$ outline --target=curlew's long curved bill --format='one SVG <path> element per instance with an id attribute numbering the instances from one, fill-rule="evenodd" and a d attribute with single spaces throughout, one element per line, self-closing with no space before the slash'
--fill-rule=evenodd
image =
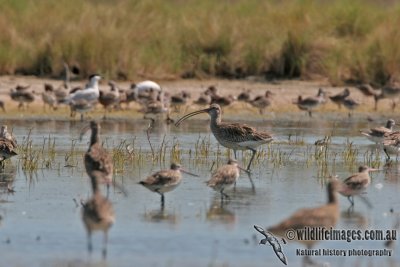
<path id="1" fill-rule="evenodd" d="M 177 127 L 179 126 L 181 122 L 182 122 L 190 117 L 203 113 L 208 113 L 209 109 L 208 107 L 207 109 L 206 109 L 195 111 L 191 113 L 185 115 L 176 122 L 175 125 Z"/>
<path id="2" fill-rule="evenodd" d="M 195 177 L 199 177 L 199 175 L 195 174 L 192 173 L 182 169 L 180 169 L 181 172 Z"/>

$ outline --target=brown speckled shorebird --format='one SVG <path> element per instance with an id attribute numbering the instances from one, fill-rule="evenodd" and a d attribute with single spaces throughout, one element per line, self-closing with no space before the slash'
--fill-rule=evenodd
<path id="1" fill-rule="evenodd" d="M 343 91 L 335 95 L 329 97 L 331 101 L 338 105 L 338 106 L 340 110 L 343 103 L 344 99 L 350 95 L 350 92 L 348 88 L 345 88 Z"/>
<path id="2" fill-rule="evenodd" d="M 256 154 L 258 146 L 269 143 L 274 139 L 269 133 L 265 132 L 258 131 L 254 128 L 251 127 L 244 124 L 234 123 L 227 123 L 221 122 L 222 112 L 221 107 L 217 104 L 213 104 L 208 108 L 193 112 L 188 114 L 184 116 L 175 123 L 176 126 L 179 126 L 182 122 L 190 117 L 203 113 L 207 113 L 211 116 L 210 127 L 212 132 L 219 143 L 223 146 L 230 149 L 234 150 L 235 159 L 237 158 L 236 151 L 239 150 L 252 150 L 252 156 L 246 170 L 249 170 L 252 162 Z"/>
<path id="3" fill-rule="evenodd" d="M 307 111 L 309 116 L 312 117 L 312 111 L 322 104 L 325 103 L 325 93 L 322 88 L 319 88 L 317 95 L 318 96 L 315 96 L 304 98 L 302 96 L 298 96 L 298 97 L 297 101 L 294 101 L 293 104 L 296 104 L 300 110 L 304 110 Z"/>
<path id="4" fill-rule="evenodd" d="M 113 168 L 113 164 L 112 159 L 108 152 L 103 148 L 99 138 L 100 125 L 96 121 L 91 121 L 89 126 L 84 128 L 81 133 L 81 140 L 84 133 L 90 128 L 91 132 L 90 144 L 88 150 L 84 156 L 84 164 L 88 175 L 92 181 L 94 180 L 98 183 L 105 183 L 107 186 L 107 198 L 109 194 L 109 186 L 112 182 Z"/>
<path id="5" fill-rule="evenodd" d="M 104 235 L 102 252 L 103 258 L 106 258 L 107 252 L 108 232 L 110 228 L 115 222 L 115 217 L 112 205 L 110 201 L 105 197 L 101 193 L 98 187 L 98 179 L 94 175 L 90 176 L 92 185 L 93 192 L 93 196 L 88 200 L 82 204 L 82 218 L 87 232 L 88 248 L 88 252 L 91 253 L 92 251 L 92 233 L 95 231 L 103 231 Z"/>
<path id="6" fill-rule="evenodd" d="M 198 176 L 182 169 L 181 165 L 174 163 L 172 163 L 169 170 L 162 170 L 155 173 L 149 176 L 144 180 L 138 183 L 142 185 L 151 191 L 157 193 L 161 195 L 161 206 L 164 207 L 165 200 L 164 193 L 174 190 L 180 183 L 182 178 L 181 172 L 194 176 Z"/>
<path id="7" fill-rule="evenodd" d="M 0 167 L 3 168 L 4 168 L 4 160 L 6 160 L 16 155 L 17 155 L 16 148 L 16 142 L 6 137 L 1 136 L 0 139 Z M 3 132 L 3 127 L 2 130 Z"/>
<path id="8" fill-rule="evenodd" d="M 387 157 L 386 160 L 389 161 L 390 159 L 390 155 L 388 154 L 399 154 L 400 150 L 400 131 L 393 131 L 395 132 L 385 133 L 384 135 L 382 143 L 384 148 L 384 151 Z"/>
<path id="9" fill-rule="evenodd" d="M 120 101 L 120 95 L 119 90 L 117 84 L 113 81 L 109 81 L 108 83 L 110 87 L 110 89 L 108 92 L 100 91 L 99 98 L 99 102 L 104 108 L 104 114 L 103 119 L 106 119 L 107 111 L 108 111 L 112 108 L 118 105 Z"/>
<path id="10" fill-rule="evenodd" d="M 267 230 L 278 236 L 285 237 L 286 233 L 289 229 L 294 230 L 304 229 L 306 227 L 315 228 L 320 227 L 324 227 L 328 229 L 335 226 L 339 219 L 340 215 L 338 196 L 337 193 L 340 188 L 340 182 L 336 180 L 331 180 L 327 185 L 328 202 L 324 205 L 318 207 L 301 209 L 296 212 L 288 218 L 276 225 L 268 228 Z M 309 249 L 318 241 L 316 239 L 312 240 L 305 240 L 301 241 L 297 239 L 297 236 L 294 236 L 294 240 L 304 243 Z"/>
<path id="11" fill-rule="evenodd" d="M 346 108 L 349 110 L 348 117 L 350 118 L 352 115 L 352 111 L 357 108 L 360 104 L 359 102 L 355 100 L 350 97 L 346 97 L 343 101 L 342 103 L 345 107 Z"/>
<path id="12" fill-rule="evenodd" d="M 226 198 L 230 197 L 224 192 L 225 189 L 234 185 L 239 177 L 241 168 L 238 165 L 238 164 L 237 160 L 233 159 L 229 159 L 227 164 L 222 166 L 216 170 L 213 174 L 211 179 L 205 183 L 216 191 L 220 192 L 221 196 L 221 200 L 222 202 L 224 198 Z"/>
<path id="13" fill-rule="evenodd" d="M 24 102 L 28 106 L 29 103 L 32 103 L 35 99 L 34 93 L 27 90 L 30 86 L 24 86 L 17 85 L 17 86 L 15 89 L 11 89 L 10 94 L 11 99 L 19 103 L 18 108 L 19 109 L 24 108 Z"/>
<path id="14" fill-rule="evenodd" d="M 0 138 L 2 138 L 10 141 L 15 148 L 17 145 L 17 141 L 15 137 L 10 133 L 9 134 L 7 125 L 2 125 L 0 131 Z"/>
<path id="15" fill-rule="evenodd" d="M 393 126 L 395 125 L 395 121 L 393 119 L 389 119 L 386 124 L 386 126 L 382 126 L 374 128 L 372 128 L 368 131 L 360 131 L 361 134 L 365 136 L 371 141 L 377 144 L 382 143 L 384 139 L 384 135 L 393 131 Z"/>
<path id="16" fill-rule="evenodd" d="M 344 180 L 339 191 L 340 194 L 347 197 L 352 206 L 354 206 L 354 197 L 355 195 L 359 195 L 364 192 L 369 185 L 371 181 L 371 179 L 368 172 L 377 171 L 378 169 L 371 168 L 367 166 L 360 166 L 359 168 L 359 172 L 352 175 Z M 371 206 L 368 202 L 367 203 L 368 206 Z"/>
<path id="17" fill-rule="evenodd" d="M 264 114 L 264 110 L 269 106 L 271 105 L 271 97 L 273 94 L 271 91 L 267 90 L 265 94 L 265 95 L 256 97 L 252 100 L 249 103 L 253 106 L 259 109 L 259 113 L 262 114 Z"/>

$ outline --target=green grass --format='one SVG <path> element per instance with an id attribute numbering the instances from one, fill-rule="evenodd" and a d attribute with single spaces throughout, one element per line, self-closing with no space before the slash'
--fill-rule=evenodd
<path id="1" fill-rule="evenodd" d="M 400 23 L 400 4 L 393 1 L 315 1 L 307 0 L 277 1 L 243 0 L 235 1 L 191 0 L 185 1 L 139 0 L 95 1 L 67 0 L 54 1 L 12 0 L 0 0 L 0 74 L 30 74 L 59 77 L 63 70 L 63 60 L 80 68 L 82 78 L 95 71 L 111 79 L 149 77 L 161 78 L 172 77 L 206 77 L 215 76 L 241 78 L 250 75 L 263 75 L 276 78 L 294 78 L 311 79 L 315 77 L 328 77 L 333 84 L 342 84 L 348 82 L 370 82 L 377 85 L 383 84 L 390 75 L 395 76 L 400 70 L 400 33 L 397 28 Z"/>

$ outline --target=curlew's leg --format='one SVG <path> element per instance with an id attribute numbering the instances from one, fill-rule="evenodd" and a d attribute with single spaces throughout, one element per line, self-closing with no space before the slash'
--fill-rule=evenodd
<path id="1" fill-rule="evenodd" d="M 228 197 L 230 196 L 223 192 L 224 190 L 224 188 L 223 188 L 220 190 L 221 198 L 222 203 L 224 198 L 230 198 Z"/>
<path id="2" fill-rule="evenodd" d="M 348 196 L 348 199 L 351 204 L 351 206 L 354 206 L 354 197 L 352 196 Z"/>
<path id="3" fill-rule="evenodd" d="M 103 259 L 106 259 L 107 255 L 107 251 L 108 235 L 108 230 L 104 231 L 103 249 L 102 252 Z"/>
<path id="4" fill-rule="evenodd" d="M 237 158 L 237 152 L 238 151 L 234 150 L 234 156 L 236 160 Z"/>
<path id="5" fill-rule="evenodd" d="M 312 111 L 310 109 L 308 112 L 309 117 L 312 117 Z"/>
<path id="6" fill-rule="evenodd" d="M 249 163 L 247 167 L 247 171 L 250 171 L 250 167 L 253 160 L 255 156 L 257 151 L 254 149 L 250 148 L 248 149 L 252 151 L 252 156 Z"/>
<path id="7" fill-rule="evenodd" d="M 91 233 L 91 230 L 88 230 L 87 233 L 87 239 L 88 245 L 87 243 L 88 253 L 91 254 L 92 252 L 92 240 L 91 235 L 92 237 Z"/>
<path id="8" fill-rule="evenodd" d="M 386 161 L 389 161 L 390 160 L 390 156 L 387 151 L 385 147 L 384 150 L 384 151 L 386 155 L 387 156 Z"/>

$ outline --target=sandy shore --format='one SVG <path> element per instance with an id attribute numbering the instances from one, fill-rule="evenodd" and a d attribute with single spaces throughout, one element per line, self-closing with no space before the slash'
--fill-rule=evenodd
<path id="1" fill-rule="evenodd" d="M 221 95 L 231 95 L 236 96 L 245 89 L 250 89 L 252 97 L 264 94 L 267 89 L 274 93 L 272 105 L 266 111 L 266 115 L 260 115 L 257 109 L 252 107 L 248 104 L 237 102 L 228 107 L 223 108 L 225 113 L 245 118 L 249 116 L 256 118 L 273 115 L 286 114 L 298 116 L 306 116 L 305 112 L 298 109 L 292 102 L 300 95 L 307 97 L 316 95 L 318 88 L 322 88 L 328 92 L 328 95 L 333 95 L 343 90 L 344 87 L 332 87 L 328 82 L 323 80 L 315 81 L 307 81 L 291 80 L 277 81 L 272 83 L 255 79 L 243 80 L 232 80 L 213 79 L 209 80 L 189 80 L 157 81 L 164 89 L 172 94 L 176 93 L 182 90 L 186 90 L 191 93 L 191 101 L 196 100 L 200 94 L 210 85 L 216 86 Z M 6 118 L 23 118 L 35 116 L 55 117 L 69 119 L 69 112 L 67 107 L 61 107 L 56 111 L 44 111 L 41 97 L 44 87 L 44 83 L 52 83 L 56 89 L 62 85 L 62 81 L 56 80 L 38 78 L 31 76 L 0 76 L 0 99 L 4 101 L 7 112 L 2 116 Z M 374 102 L 372 98 L 368 98 L 364 96 L 354 87 L 349 87 L 352 98 L 362 103 L 354 112 L 354 117 L 360 116 L 377 117 L 385 116 L 390 109 L 391 100 L 385 99 L 379 102 L 379 109 L 376 113 L 373 109 Z M 10 89 L 17 85 L 29 85 L 36 95 L 36 100 L 29 106 L 28 110 L 20 111 L 17 108 L 17 103 L 11 99 L 9 95 Z M 340 110 L 335 104 L 328 100 L 326 104 L 320 107 L 314 114 L 336 113 L 340 116 L 347 116 L 348 111 L 344 108 Z M 142 117 L 137 111 L 139 107 L 133 103 L 129 110 L 118 111 L 111 114 L 109 118 Z M 91 115 L 93 117 L 101 116 L 102 112 L 102 108 L 99 104 Z M 130 82 L 118 82 L 119 87 L 125 89 L 129 88 Z M 107 81 L 103 80 L 100 85 L 101 90 L 108 90 Z M 83 86 L 87 81 L 73 81 L 72 86 Z M 186 111 L 191 111 L 202 107 L 191 104 Z"/>

